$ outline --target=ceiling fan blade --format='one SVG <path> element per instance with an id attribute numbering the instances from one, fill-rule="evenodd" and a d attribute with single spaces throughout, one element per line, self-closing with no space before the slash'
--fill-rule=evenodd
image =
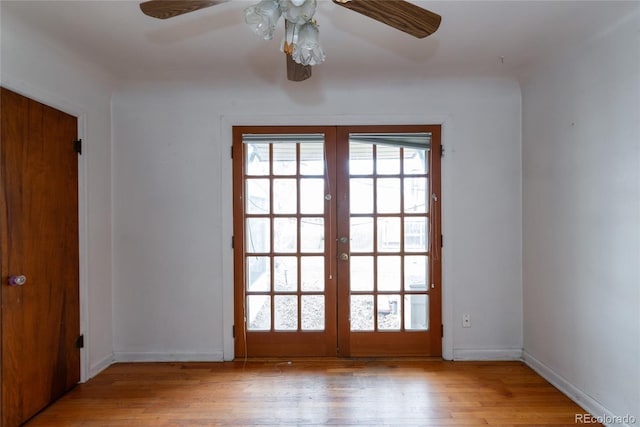
<path id="1" fill-rule="evenodd" d="M 288 80 L 297 82 L 302 81 L 309 79 L 312 75 L 312 67 L 309 65 L 303 65 L 298 63 L 294 61 L 291 55 L 285 53 L 287 64 L 287 76 Z"/>
<path id="2" fill-rule="evenodd" d="M 231 0 L 150 0 L 140 4 L 140 8 L 145 15 L 160 19 L 166 19 L 219 4 L 224 3 Z"/>
<path id="3" fill-rule="evenodd" d="M 441 20 L 441 16 L 435 13 L 403 0 L 333 0 L 334 3 L 352 10 L 378 21 L 419 38 L 423 38 L 435 32 L 439 27 Z"/>

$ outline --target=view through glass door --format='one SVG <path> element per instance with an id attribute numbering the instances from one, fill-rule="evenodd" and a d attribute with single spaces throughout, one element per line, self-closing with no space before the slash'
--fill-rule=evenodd
<path id="1" fill-rule="evenodd" d="M 441 354 L 439 175 L 440 126 L 370 126 L 366 127 L 234 127 L 234 174 L 235 356 L 436 356 Z"/>

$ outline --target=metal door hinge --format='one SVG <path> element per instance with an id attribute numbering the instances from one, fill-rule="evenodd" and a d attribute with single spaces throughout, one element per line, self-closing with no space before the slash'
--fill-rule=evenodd
<path id="1" fill-rule="evenodd" d="M 231 248 L 233 249 L 235 245 L 235 240 L 234 236 L 232 236 L 231 241 Z"/>
<path id="2" fill-rule="evenodd" d="M 79 335 L 76 340 L 75 343 L 75 347 L 79 349 L 84 348 L 84 337 L 83 335 Z"/>
<path id="3" fill-rule="evenodd" d="M 73 141 L 73 149 L 77 154 L 81 155 L 82 153 L 82 140 L 80 139 L 76 139 L 78 140 Z"/>
<path id="4" fill-rule="evenodd" d="M 443 145 L 441 144 L 439 147 L 440 153 L 440 157 L 444 157 L 445 149 Z"/>
<path id="5" fill-rule="evenodd" d="M 233 159 L 233 146 L 231 146 L 231 159 Z"/>
<path id="6" fill-rule="evenodd" d="M 441 338 L 444 337 L 444 327 L 442 323 L 441 326 Z"/>
<path id="7" fill-rule="evenodd" d="M 233 325 L 232 328 L 232 337 L 235 338 L 235 325 Z"/>
<path id="8" fill-rule="evenodd" d="M 444 245 L 444 239 L 442 233 L 441 236 L 441 249 Z"/>

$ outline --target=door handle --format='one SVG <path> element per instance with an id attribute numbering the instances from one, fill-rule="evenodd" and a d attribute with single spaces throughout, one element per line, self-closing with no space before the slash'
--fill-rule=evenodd
<path id="1" fill-rule="evenodd" d="M 8 285 L 11 286 L 23 286 L 26 282 L 26 276 L 22 275 L 17 275 L 15 276 L 10 276 L 8 279 Z"/>
<path id="2" fill-rule="evenodd" d="M 341 253 L 339 257 L 340 260 L 343 261 L 347 261 L 349 259 L 349 255 L 346 253 Z"/>

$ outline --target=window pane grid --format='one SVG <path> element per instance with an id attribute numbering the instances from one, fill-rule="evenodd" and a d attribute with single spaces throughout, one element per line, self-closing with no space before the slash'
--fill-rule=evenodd
<path id="1" fill-rule="evenodd" d="M 325 179 L 324 144 L 316 142 L 258 143 L 246 143 L 245 178 L 245 247 L 247 271 L 246 300 L 247 326 L 249 331 L 269 331 L 286 332 L 319 331 L 324 329 L 325 316 L 324 295 L 324 231 L 324 203 Z"/>
<path id="2" fill-rule="evenodd" d="M 365 167 L 366 151 L 358 146 L 360 164 L 356 173 L 349 174 L 352 191 L 360 195 L 370 191 L 372 202 L 352 203 L 350 218 L 351 224 L 351 241 L 356 250 L 352 252 L 351 262 L 358 264 L 360 259 L 371 258 L 372 289 L 363 288 L 363 270 L 352 268 L 351 278 L 358 281 L 351 286 L 351 330 L 355 332 L 374 331 L 383 332 L 421 330 L 426 324 L 427 306 L 421 302 L 428 297 L 429 287 L 426 283 L 411 286 L 407 281 L 406 262 L 420 256 L 428 257 L 428 225 L 430 220 L 428 210 L 428 185 L 429 175 L 424 161 L 410 165 L 412 171 L 405 174 L 405 170 L 410 163 L 403 148 L 385 147 L 372 145 L 371 160 L 373 166 L 368 174 Z M 352 234 L 364 226 L 367 230 L 370 219 L 373 240 L 371 246 L 361 237 Z M 411 278 L 413 282 L 427 282 L 423 279 L 428 276 L 428 262 L 423 273 L 417 273 L 414 265 Z M 414 158 L 420 150 L 409 150 Z"/>

